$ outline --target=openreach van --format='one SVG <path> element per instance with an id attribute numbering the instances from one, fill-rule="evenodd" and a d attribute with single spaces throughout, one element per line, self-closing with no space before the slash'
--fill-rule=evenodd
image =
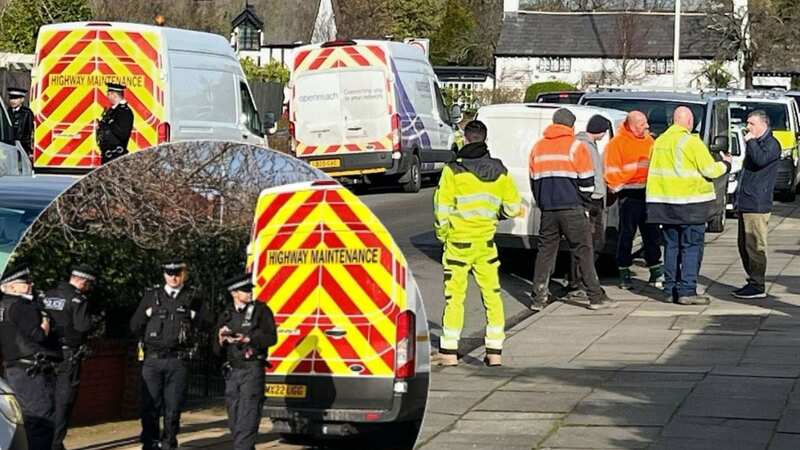
<path id="1" fill-rule="evenodd" d="M 422 175 L 440 172 L 446 163 L 453 159 L 456 148 L 454 123 L 461 117 L 452 117 L 444 104 L 436 76 L 425 54 L 417 47 L 403 43 L 383 41 L 356 41 L 344 40 L 297 48 L 293 54 L 290 83 L 289 114 L 293 149 L 296 156 L 344 182 L 382 182 L 399 183 L 407 193 L 420 191 Z"/>
<path id="2" fill-rule="evenodd" d="M 31 91 L 31 106 L 35 117 L 34 170 L 39 171 L 85 172 L 101 165 L 101 156 L 95 140 L 96 122 L 109 104 L 106 98 L 106 82 L 126 84 L 125 98 L 134 114 L 134 126 L 128 147 L 131 152 L 166 142 L 199 139 L 217 139 L 262 145 L 266 143 L 255 104 L 240 64 L 227 40 L 219 35 L 165 27 L 109 22 L 80 22 L 42 26 L 38 35 Z"/>
<path id="3" fill-rule="evenodd" d="M 278 341 L 270 350 L 265 389 L 265 413 L 272 421 L 275 432 L 317 437 L 351 435 L 368 430 L 395 429 L 401 424 L 412 444 L 423 416 L 427 397 L 430 367 L 430 347 L 424 308 L 417 285 L 402 253 L 378 218 L 353 194 L 334 180 L 293 184 L 264 190 L 258 199 L 247 264 L 253 275 L 254 298 L 270 307 L 276 320 Z"/>

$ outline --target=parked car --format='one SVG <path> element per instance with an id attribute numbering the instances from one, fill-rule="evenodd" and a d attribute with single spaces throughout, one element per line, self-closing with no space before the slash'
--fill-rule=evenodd
<path id="1" fill-rule="evenodd" d="M 720 152 L 730 152 L 730 117 L 728 97 L 724 91 L 719 93 L 656 91 L 636 91 L 628 89 L 620 89 L 587 93 L 582 98 L 579 104 L 627 111 L 638 110 L 647 116 L 651 132 L 656 138 L 671 125 L 674 110 L 680 106 L 686 106 L 692 110 L 695 120 L 695 125 L 692 132 L 701 138 L 715 160 L 721 160 Z M 727 177 L 720 177 L 714 181 L 717 202 L 711 212 L 711 219 L 707 225 L 708 231 L 718 233 L 724 231 L 726 219 Z"/>
<path id="2" fill-rule="evenodd" d="M 85 173 L 101 164 L 101 157 L 95 141 L 95 122 L 109 104 L 105 95 L 107 81 L 127 85 L 125 97 L 134 115 L 134 126 L 128 146 L 130 152 L 167 142 L 201 139 L 219 139 L 267 146 L 264 131 L 244 72 L 228 41 L 220 35 L 183 29 L 137 24 L 95 21 L 97 22 L 59 23 L 41 27 L 38 33 L 35 66 L 32 73 L 31 106 L 36 118 L 34 167 L 37 172 Z"/>
<path id="3" fill-rule="evenodd" d="M 795 100 L 780 91 L 735 91 L 729 98 L 731 120 L 745 124 L 747 117 L 752 111 L 763 110 L 768 116 L 773 135 L 781 145 L 781 158 L 778 164 L 778 171 L 775 188 L 776 197 L 781 201 L 794 202 L 800 180 L 800 155 L 797 138 L 800 131 L 800 125 L 798 121 L 798 106 Z"/>
<path id="4" fill-rule="evenodd" d="M 538 94 L 535 100 L 536 103 L 565 104 L 578 104 L 584 93 L 583 91 L 559 91 L 557 92 L 547 92 Z"/>
<path id="5" fill-rule="evenodd" d="M 0 449 L 7 450 L 28 450 L 27 436 L 23 424 L 23 419 L 21 409 L 12 389 L 4 380 L 0 378 Z"/>
<path id="6" fill-rule="evenodd" d="M 554 112 L 561 107 L 569 109 L 576 117 L 575 127 L 576 131 L 584 130 L 591 116 L 599 114 L 605 117 L 613 125 L 609 134 L 612 137 L 627 115 L 622 111 L 593 107 L 572 105 L 531 103 L 529 104 L 509 104 L 485 106 L 479 109 L 476 117 L 487 125 L 489 130 L 487 143 L 493 156 L 502 160 L 514 180 L 528 214 L 524 217 L 501 221 L 498 225 L 495 241 L 499 247 L 536 248 L 536 239 L 539 232 L 541 213 L 536 207 L 530 187 L 529 164 L 529 155 L 533 146 L 543 135 L 544 129 L 551 124 Z M 606 210 L 606 248 L 598 249 L 598 253 L 614 254 L 618 224 L 618 212 L 615 204 Z M 608 136 L 597 144 L 601 154 L 610 137 Z"/>

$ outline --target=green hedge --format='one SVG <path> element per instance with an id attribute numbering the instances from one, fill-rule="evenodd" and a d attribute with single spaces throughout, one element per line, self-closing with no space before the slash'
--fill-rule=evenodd
<path id="1" fill-rule="evenodd" d="M 557 91 L 573 91 L 577 90 L 576 86 L 569 83 L 558 81 L 550 81 L 546 82 L 534 83 L 527 88 L 524 99 L 525 103 L 535 102 L 537 96 L 542 93 Z"/>

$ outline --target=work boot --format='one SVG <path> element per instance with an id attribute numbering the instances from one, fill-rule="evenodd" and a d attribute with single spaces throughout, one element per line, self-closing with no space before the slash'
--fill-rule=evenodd
<path id="1" fill-rule="evenodd" d="M 663 289 L 664 275 L 663 266 L 659 264 L 660 265 L 653 266 L 649 268 L 650 272 L 650 277 L 648 283 L 658 289 Z"/>
<path id="2" fill-rule="evenodd" d="M 491 367 L 498 367 L 502 365 L 501 354 L 497 353 L 486 353 L 484 360 L 485 365 Z"/>
<path id="3" fill-rule="evenodd" d="M 618 286 L 620 289 L 627 290 L 631 289 L 632 285 L 632 277 L 630 268 L 619 268 L 619 284 Z"/>
<path id="4" fill-rule="evenodd" d="M 548 304 L 547 300 L 547 296 L 544 298 L 533 293 L 528 294 L 531 298 L 531 303 L 528 308 L 535 312 L 538 312 L 546 308 Z"/>
<path id="5" fill-rule="evenodd" d="M 706 305 L 710 304 L 710 300 L 707 296 L 695 295 L 693 296 L 687 296 L 679 297 L 676 302 L 681 305 Z"/>
<path id="6" fill-rule="evenodd" d="M 618 302 L 611 299 L 604 294 L 599 300 L 595 301 L 590 301 L 588 309 L 593 310 L 611 309 L 616 308 L 620 305 Z"/>
<path id="7" fill-rule="evenodd" d="M 449 367 L 450 366 L 458 366 L 458 358 L 456 353 L 439 353 L 436 363 L 439 366 Z"/>

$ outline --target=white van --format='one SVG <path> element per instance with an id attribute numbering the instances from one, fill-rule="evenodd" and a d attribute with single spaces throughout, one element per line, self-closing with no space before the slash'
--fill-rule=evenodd
<path id="1" fill-rule="evenodd" d="M 219 139 L 262 145 L 266 144 L 260 119 L 241 66 L 228 41 L 220 35 L 173 28 L 113 22 L 79 22 L 41 26 L 38 35 L 34 68 L 32 73 L 31 104 L 35 119 L 34 170 L 85 172 L 100 165 L 101 159 L 95 140 L 95 123 L 109 104 L 106 98 L 106 82 L 126 84 L 125 98 L 134 114 L 134 127 L 128 146 L 130 152 L 173 141 L 201 139 Z"/>
<path id="2" fill-rule="evenodd" d="M 405 191 L 416 192 L 421 188 L 421 175 L 438 172 L 452 159 L 455 151 L 455 124 L 461 117 L 451 117 L 444 104 L 436 76 L 426 56 L 418 47 L 397 42 L 360 40 L 356 41 L 344 40 L 296 48 L 292 58 L 289 104 L 290 130 L 293 151 L 297 157 L 345 182 L 388 181 L 401 184 Z"/>
<path id="3" fill-rule="evenodd" d="M 625 119 L 626 113 L 616 110 L 593 107 L 559 104 L 532 103 L 530 104 L 508 104 L 487 106 L 480 108 L 476 118 L 484 123 L 488 130 L 487 144 L 492 156 L 501 159 L 509 171 L 521 196 L 523 204 L 528 212 L 526 217 L 501 221 L 498 225 L 495 239 L 499 247 L 536 248 L 535 239 L 539 232 L 541 213 L 535 206 L 530 184 L 529 165 L 529 155 L 535 143 L 542 138 L 544 129 L 551 124 L 554 112 L 561 107 L 571 111 L 576 117 L 575 127 L 576 133 L 585 130 L 587 123 L 593 115 L 600 114 L 612 123 L 611 137 Z M 618 221 L 616 207 L 607 208 L 606 226 L 607 236 L 611 232 L 604 251 L 613 253 Z M 603 153 L 608 136 L 598 143 L 599 151 Z"/>

